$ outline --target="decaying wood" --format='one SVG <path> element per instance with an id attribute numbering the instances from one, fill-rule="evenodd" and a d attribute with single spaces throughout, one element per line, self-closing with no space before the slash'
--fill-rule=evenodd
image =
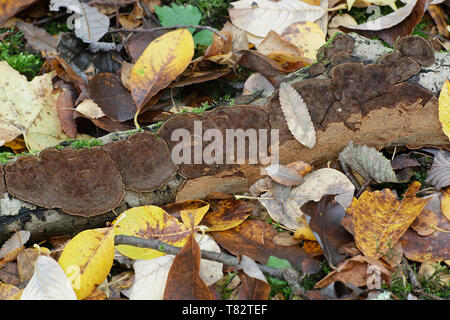
<path id="1" fill-rule="evenodd" d="M 291 83 L 306 103 L 316 130 L 316 144 L 311 150 L 297 142 L 290 132 L 279 104 L 277 89 L 264 106 L 248 106 L 218 107 L 203 114 L 178 114 L 166 121 L 161 128 L 149 127 L 143 132 L 132 131 L 112 133 L 101 138 L 103 145 L 91 151 L 82 150 L 70 151 L 44 150 L 39 157 L 25 156 L 0 168 L 0 182 L 0 243 L 17 230 L 31 230 L 33 242 L 53 236 L 76 233 L 84 229 L 102 227 L 128 208 L 147 204 L 162 205 L 181 199 L 202 197 L 214 192 L 240 192 L 260 177 L 260 165 L 238 164 L 211 165 L 203 164 L 173 164 L 170 154 L 177 142 L 171 141 L 171 133 L 178 128 L 188 129 L 193 137 L 194 121 L 202 121 L 203 129 L 214 128 L 224 133 L 226 129 L 279 129 L 279 161 L 284 164 L 299 160 L 315 165 L 334 159 L 350 141 L 379 149 L 388 146 L 406 145 L 412 148 L 427 146 L 449 147 L 449 140 L 442 132 L 439 124 L 437 95 L 450 71 L 450 55 L 438 53 L 434 64 L 424 64 L 419 57 L 402 47 L 402 51 L 390 52 L 378 43 L 353 35 L 337 37 L 319 52 L 317 64 L 285 77 L 284 81 Z M 108 162 L 108 166 L 95 163 L 94 154 Z M 104 181 L 111 181 L 114 190 L 107 190 Z M 70 163 L 72 170 L 59 170 Z M 97 181 L 92 187 L 89 181 Z"/>

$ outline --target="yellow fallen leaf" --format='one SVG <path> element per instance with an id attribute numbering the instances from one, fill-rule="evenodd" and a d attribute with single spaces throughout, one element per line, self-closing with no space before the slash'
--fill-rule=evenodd
<path id="1" fill-rule="evenodd" d="M 80 300 L 90 295 L 93 290 L 105 280 L 112 266 L 114 258 L 114 227 L 86 230 L 76 235 L 65 247 L 58 262 L 61 266 L 69 279 L 76 294 L 78 299 Z"/>
<path id="2" fill-rule="evenodd" d="M 441 124 L 443 132 L 444 132 L 446 136 L 450 139 L 450 81 L 447 79 L 442 88 L 441 91 L 439 98 L 439 120 Z"/>
<path id="3" fill-rule="evenodd" d="M 209 209 L 209 204 L 199 208 L 192 209 L 188 209 L 180 210 L 180 215 L 183 222 L 188 228 L 191 228 L 197 226 L 201 221 L 206 213 Z M 192 221 L 193 218 L 193 223 Z"/>
<path id="4" fill-rule="evenodd" d="M 319 48 L 325 44 L 325 35 L 320 27 L 314 22 L 307 21 L 305 22 L 296 22 L 291 25 L 284 30 L 282 34 L 282 37 L 296 46 L 302 50 L 304 56 L 312 61 L 316 61 L 316 55 Z"/>
<path id="5" fill-rule="evenodd" d="M 295 229 L 294 235 L 294 239 L 300 239 L 304 240 L 317 241 L 315 237 L 313 232 L 309 226 L 305 225 L 304 225 L 296 230 Z"/>
<path id="6" fill-rule="evenodd" d="M 420 183 L 414 182 L 406 192 L 406 196 L 401 201 L 397 200 L 396 196 L 390 189 L 386 189 L 372 192 L 366 191 L 357 199 L 356 198 L 347 210 L 348 214 L 352 215 L 354 228 L 356 245 L 362 251 L 365 256 L 378 257 L 388 253 L 417 217 L 422 211 L 430 199 L 424 198 L 417 198 L 413 196 L 414 192 Z"/>
<path id="7" fill-rule="evenodd" d="M 135 117 L 135 122 L 137 126 L 136 118 L 143 106 L 157 93 L 166 87 L 185 70 L 191 61 L 194 53 L 194 43 L 190 32 L 186 29 L 179 29 L 165 34 L 154 40 L 149 44 L 132 68 L 130 82 L 132 97 L 136 104 L 138 110 Z"/>
<path id="8" fill-rule="evenodd" d="M 190 233 L 190 229 L 159 207 L 158 206 L 143 206 L 132 208 L 122 213 L 114 222 L 115 235 L 123 235 L 132 236 L 149 239 L 156 239 L 174 246 L 182 247 L 186 241 Z M 120 253 L 132 259 L 139 259 L 146 260 L 156 258 L 165 254 L 161 252 L 153 249 L 135 247 L 128 245 L 117 245 L 116 248 Z"/>

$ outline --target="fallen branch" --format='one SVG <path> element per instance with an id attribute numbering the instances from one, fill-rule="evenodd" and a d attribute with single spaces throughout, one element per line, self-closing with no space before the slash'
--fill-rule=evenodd
<path id="1" fill-rule="evenodd" d="M 189 25 L 175 25 L 173 26 L 161 27 L 157 27 L 149 29 L 131 29 L 121 28 L 115 29 L 108 31 L 108 33 L 123 32 L 154 32 L 162 30 L 166 30 L 182 28 L 192 28 L 200 30 L 208 30 L 216 34 L 220 37 L 226 41 L 228 40 L 227 37 L 215 29 L 209 26 Z"/>

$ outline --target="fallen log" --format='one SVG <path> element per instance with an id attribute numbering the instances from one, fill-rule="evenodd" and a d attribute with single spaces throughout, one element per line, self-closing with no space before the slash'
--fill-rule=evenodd
<path id="1" fill-rule="evenodd" d="M 32 242 L 42 240 L 51 236 L 74 234 L 84 229 L 104 226 L 127 208 L 149 204 L 162 205 L 179 200 L 201 197 L 214 192 L 242 192 L 261 176 L 260 168 L 268 163 L 269 154 L 275 154 L 277 147 L 280 163 L 286 163 L 300 159 L 314 166 L 335 158 L 350 141 L 378 148 L 403 145 L 413 148 L 428 146 L 449 147 L 448 138 L 443 134 L 439 124 L 437 95 L 449 72 L 450 55 L 439 53 L 436 58 L 426 41 L 418 41 L 423 47 L 417 52 L 407 47 L 412 36 L 396 44 L 398 50 L 391 52 L 380 44 L 354 35 L 341 35 L 336 37 L 319 51 L 318 62 L 310 67 L 286 76 L 283 80 L 292 84 L 306 103 L 316 131 L 316 145 L 310 149 L 299 143 L 290 132 L 281 109 L 277 90 L 263 106 L 250 106 L 218 107 L 202 114 L 178 114 L 170 118 L 158 130 L 153 126 L 139 130 L 112 133 L 100 139 L 103 145 L 79 150 L 47 148 L 37 156 L 24 155 L 1 167 L 0 193 L 0 241 L 4 241 L 16 230 L 30 230 Z M 234 162 L 229 160 L 226 145 L 202 145 L 207 131 L 217 136 L 226 136 L 230 129 L 245 134 L 250 129 L 267 133 L 276 130 L 280 143 L 258 149 L 259 163 L 249 163 L 251 139 L 244 139 L 241 146 L 246 151 L 242 164 L 233 151 Z M 184 157 L 186 153 L 193 157 L 184 162 L 174 161 L 174 156 Z M 202 158 L 205 154 L 218 161 L 211 163 Z M 208 183 L 199 190 L 198 186 L 203 182 Z M 202 131 L 196 132 L 200 122 Z M 174 131 L 181 134 L 174 139 Z M 179 142 L 184 133 L 186 140 Z"/>

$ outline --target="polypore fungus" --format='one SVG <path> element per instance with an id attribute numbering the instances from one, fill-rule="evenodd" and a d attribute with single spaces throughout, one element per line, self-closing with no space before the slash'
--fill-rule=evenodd
<path id="1" fill-rule="evenodd" d="M 22 200 L 36 204 L 46 208 L 61 208 L 64 212 L 75 215 L 92 216 L 108 212 L 119 205 L 124 195 L 125 186 L 114 162 L 109 155 L 98 147 L 76 150 L 69 148 L 59 150 L 52 148 L 43 149 L 39 157 L 31 156 L 20 156 L 16 162 L 5 165 L 5 179 L 8 191 L 12 195 Z"/>
<path id="2" fill-rule="evenodd" d="M 131 136 L 126 140 L 122 140 L 109 143 L 101 147 L 109 154 L 116 164 L 122 176 L 127 189 L 131 189 L 140 192 L 147 192 L 152 191 L 164 185 L 167 181 L 171 179 L 178 169 L 171 160 L 171 155 L 165 141 L 159 138 L 154 134 L 144 131 Z"/>
<path id="3" fill-rule="evenodd" d="M 405 55 L 416 59 L 421 66 L 430 66 L 435 63 L 435 58 L 433 49 L 429 42 L 422 37 L 415 35 L 398 39 L 395 43 L 394 46 L 395 49 Z"/>
<path id="4" fill-rule="evenodd" d="M 251 140 L 247 137 L 242 142 L 240 137 L 253 134 L 260 135 L 259 129 L 266 129 L 267 146 L 270 142 L 270 129 L 267 111 L 260 107 L 248 106 L 235 106 L 233 107 L 218 107 L 202 114 L 177 114 L 165 122 L 158 132 L 158 136 L 166 140 L 172 155 L 180 158 L 181 163 L 179 173 L 184 177 L 189 179 L 207 175 L 214 175 L 222 172 L 239 170 L 241 165 L 236 154 L 237 145 L 240 145 L 245 152 L 245 163 L 248 163 Z M 233 153 L 227 152 L 227 142 Z M 258 152 L 262 152 L 257 145 Z M 254 143 L 251 147 L 257 147 Z M 234 156 L 233 160 L 230 156 Z"/>

